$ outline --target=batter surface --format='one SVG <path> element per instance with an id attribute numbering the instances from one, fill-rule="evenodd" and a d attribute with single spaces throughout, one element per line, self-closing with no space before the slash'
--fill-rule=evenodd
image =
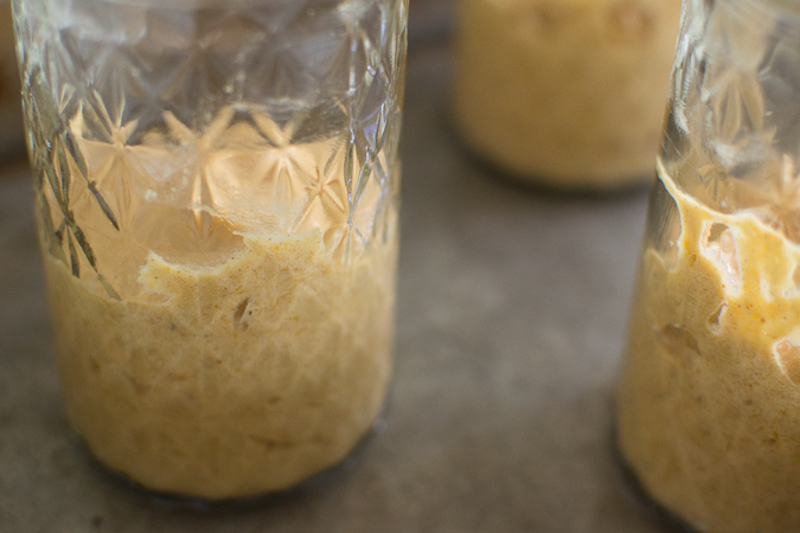
<path id="1" fill-rule="evenodd" d="M 244 235 L 245 249 L 216 267 L 174 264 L 151 252 L 138 277 L 153 301 L 119 301 L 94 292 L 48 252 L 44 254 L 62 385 L 69 418 L 99 460 L 150 489 L 215 500 L 247 496 L 287 488 L 341 461 L 370 429 L 381 408 L 390 376 L 396 239 L 378 243 L 347 267 L 329 259 L 318 230 L 294 236 Z"/>

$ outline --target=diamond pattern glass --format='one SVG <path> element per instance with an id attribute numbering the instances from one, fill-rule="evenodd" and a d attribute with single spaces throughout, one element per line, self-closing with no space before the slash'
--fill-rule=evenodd
<path id="1" fill-rule="evenodd" d="M 69 419 L 101 462 L 154 491 L 219 501 L 286 489 L 341 461 L 367 432 L 380 412 L 390 374 L 399 186 L 398 146 L 406 45 L 406 0 L 17 0 L 13 1 L 29 150 L 35 173 L 36 202 L 62 385 Z"/>
<path id="2" fill-rule="evenodd" d="M 800 471 L 796 455 L 800 434 L 800 177 L 797 164 L 800 153 L 800 13 L 797 3 L 778 0 L 687 0 L 684 9 L 660 154 L 651 196 L 618 399 L 618 439 L 623 457 L 651 497 L 698 531 L 735 533 L 792 531 L 800 529 Z"/>
<path id="3" fill-rule="evenodd" d="M 374 239 L 384 239 L 397 203 L 398 180 L 396 159 L 404 53 L 404 3 L 397 1 L 366 1 L 240 2 L 242 9 L 220 8 L 221 2 L 171 2 L 87 0 L 49 1 L 17 2 L 29 143 L 38 173 L 42 226 L 50 252 L 67 261 L 77 276 L 95 278 L 122 297 L 139 297 L 135 270 L 150 250 L 171 257 L 207 255 L 241 246 L 235 233 L 255 230 L 297 234 L 316 228 L 323 232 L 327 251 L 335 260 L 346 263 L 363 253 Z M 109 256 L 124 241 L 126 254 Z"/>

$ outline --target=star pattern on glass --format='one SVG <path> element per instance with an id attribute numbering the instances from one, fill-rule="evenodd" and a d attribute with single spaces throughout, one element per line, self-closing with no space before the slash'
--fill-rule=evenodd
<path id="1" fill-rule="evenodd" d="M 168 129 L 171 140 L 178 142 L 181 148 L 191 154 L 190 164 L 183 172 L 189 186 L 190 196 L 189 205 L 194 215 L 198 231 L 202 236 L 207 226 L 201 213 L 215 210 L 215 196 L 219 190 L 209 171 L 216 156 L 215 151 L 223 135 L 229 126 L 235 111 L 229 107 L 225 107 L 217 114 L 204 132 L 197 134 L 182 122 L 170 111 L 165 111 L 163 115 L 164 122 Z"/>
<path id="2" fill-rule="evenodd" d="M 380 231 L 385 211 L 394 206 L 395 169 L 386 167 L 397 150 L 400 67 L 405 51 L 400 18 L 392 14 L 398 5 L 374 3 L 333 10 L 265 6 L 258 14 L 199 15 L 188 37 L 179 17 L 145 18 L 131 22 L 137 29 L 113 50 L 100 46 L 100 36 L 64 33 L 65 45 L 45 52 L 43 73 L 58 72 L 63 79 L 45 81 L 60 88 L 51 114 L 70 117 L 64 127 L 75 134 L 62 144 L 65 166 L 80 183 L 66 192 L 76 211 L 94 217 L 101 208 L 114 228 L 137 232 L 144 243 L 163 234 L 154 217 L 181 211 L 187 233 L 202 244 L 209 217 L 237 232 L 259 230 L 288 232 L 321 231 L 330 255 L 345 259 L 363 249 Z M 37 126 L 44 137 L 54 137 L 49 118 Z"/>
<path id="3" fill-rule="evenodd" d="M 334 226 L 347 222 L 348 216 L 347 202 L 342 198 L 346 193 L 343 180 L 339 173 L 324 174 L 318 166 L 315 175 L 305 185 L 306 198 L 303 213 L 297 221 L 295 227 L 297 232 L 301 232 L 318 227 L 320 221 L 330 220 Z"/>
<path id="4" fill-rule="evenodd" d="M 108 139 L 103 141 L 82 139 L 77 142 L 89 165 L 89 172 L 97 188 L 104 193 L 121 224 L 127 226 L 130 222 L 132 195 L 139 190 L 145 190 L 151 181 L 148 176 L 135 166 L 137 148 L 128 144 L 129 138 L 138 125 L 135 119 L 128 124 L 113 129 L 109 132 Z M 80 114 L 72 122 L 73 131 L 82 129 Z"/>
<path id="5" fill-rule="evenodd" d="M 253 113 L 251 116 L 258 128 L 259 132 L 269 144 L 262 151 L 256 167 L 256 174 L 261 185 L 269 188 L 275 201 L 287 204 L 292 204 L 302 197 L 306 191 L 306 176 L 315 174 L 317 163 L 308 150 L 301 146 L 293 145 L 291 141 L 295 128 L 296 120 L 290 121 L 282 128 L 265 113 Z"/>

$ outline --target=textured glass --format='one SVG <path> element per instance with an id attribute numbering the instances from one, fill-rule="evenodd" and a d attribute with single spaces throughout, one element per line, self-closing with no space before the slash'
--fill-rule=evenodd
<path id="1" fill-rule="evenodd" d="M 800 464 L 796 461 L 800 437 L 800 173 L 800 12 L 795 4 L 768 0 L 690 0 L 685 3 L 660 154 L 651 199 L 618 401 L 619 439 L 622 454 L 652 497 L 700 531 L 734 533 L 774 533 L 800 530 Z"/>
<path id="2" fill-rule="evenodd" d="M 101 460 L 152 489 L 218 500 L 285 488 L 340 460 L 369 427 L 381 404 L 389 370 L 399 177 L 397 153 L 405 56 L 407 0 L 14 0 L 14 8 L 24 92 L 23 99 L 62 381 L 70 419 Z"/>
<path id="3" fill-rule="evenodd" d="M 223 7 L 227 2 L 169 2 L 78 0 L 37 0 L 16 2 L 27 120 L 33 160 L 38 172 L 37 190 L 49 209 L 42 209 L 44 234 L 52 253 L 69 262 L 77 276 L 100 279 L 109 293 L 137 297 L 136 272 L 119 265 L 140 265 L 151 249 L 167 257 L 197 256 L 208 262 L 219 252 L 242 247 L 237 233 L 254 229 L 296 234 L 319 227 L 330 255 L 344 263 L 361 253 L 373 239 L 383 239 L 397 201 L 396 155 L 402 82 L 404 7 L 400 0 L 326 0 L 238 2 L 239 9 Z M 124 240 L 126 255 L 109 256 L 105 250 Z"/>

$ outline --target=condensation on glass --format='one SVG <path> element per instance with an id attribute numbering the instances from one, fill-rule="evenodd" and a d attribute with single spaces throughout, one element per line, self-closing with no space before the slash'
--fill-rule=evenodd
<path id="1" fill-rule="evenodd" d="M 397 152 L 405 62 L 407 0 L 14 0 L 28 141 L 35 174 L 36 205 L 62 386 L 69 419 L 101 462 L 151 490 L 215 501 L 286 489 L 341 461 L 368 432 L 381 411 L 391 370 L 399 176 Z"/>
<path id="2" fill-rule="evenodd" d="M 462 0 L 457 3 L 459 18 L 456 46 L 457 64 L 452 111 L 460 136 L 476 154 L 518 179 L 567 190 L 617 188 L 646 183 L 652 175 L 653 157 L 657 150 L 679 20 L 680 0 L 598 0 L 571 2 L 560 0 Z"/>
<path id="3" fill-rule="evenodd" d="M 800 530 L 800 270 L 800 76 L 800 7 L 780 0 L 687 1 L 685 6 L 656 178 L 651 194 L 646 231 L 641 256 L 629 337 L 618 397 L 618 437 L 622 456 L 654 499 L 703 533 L 781 533 Z"/>

